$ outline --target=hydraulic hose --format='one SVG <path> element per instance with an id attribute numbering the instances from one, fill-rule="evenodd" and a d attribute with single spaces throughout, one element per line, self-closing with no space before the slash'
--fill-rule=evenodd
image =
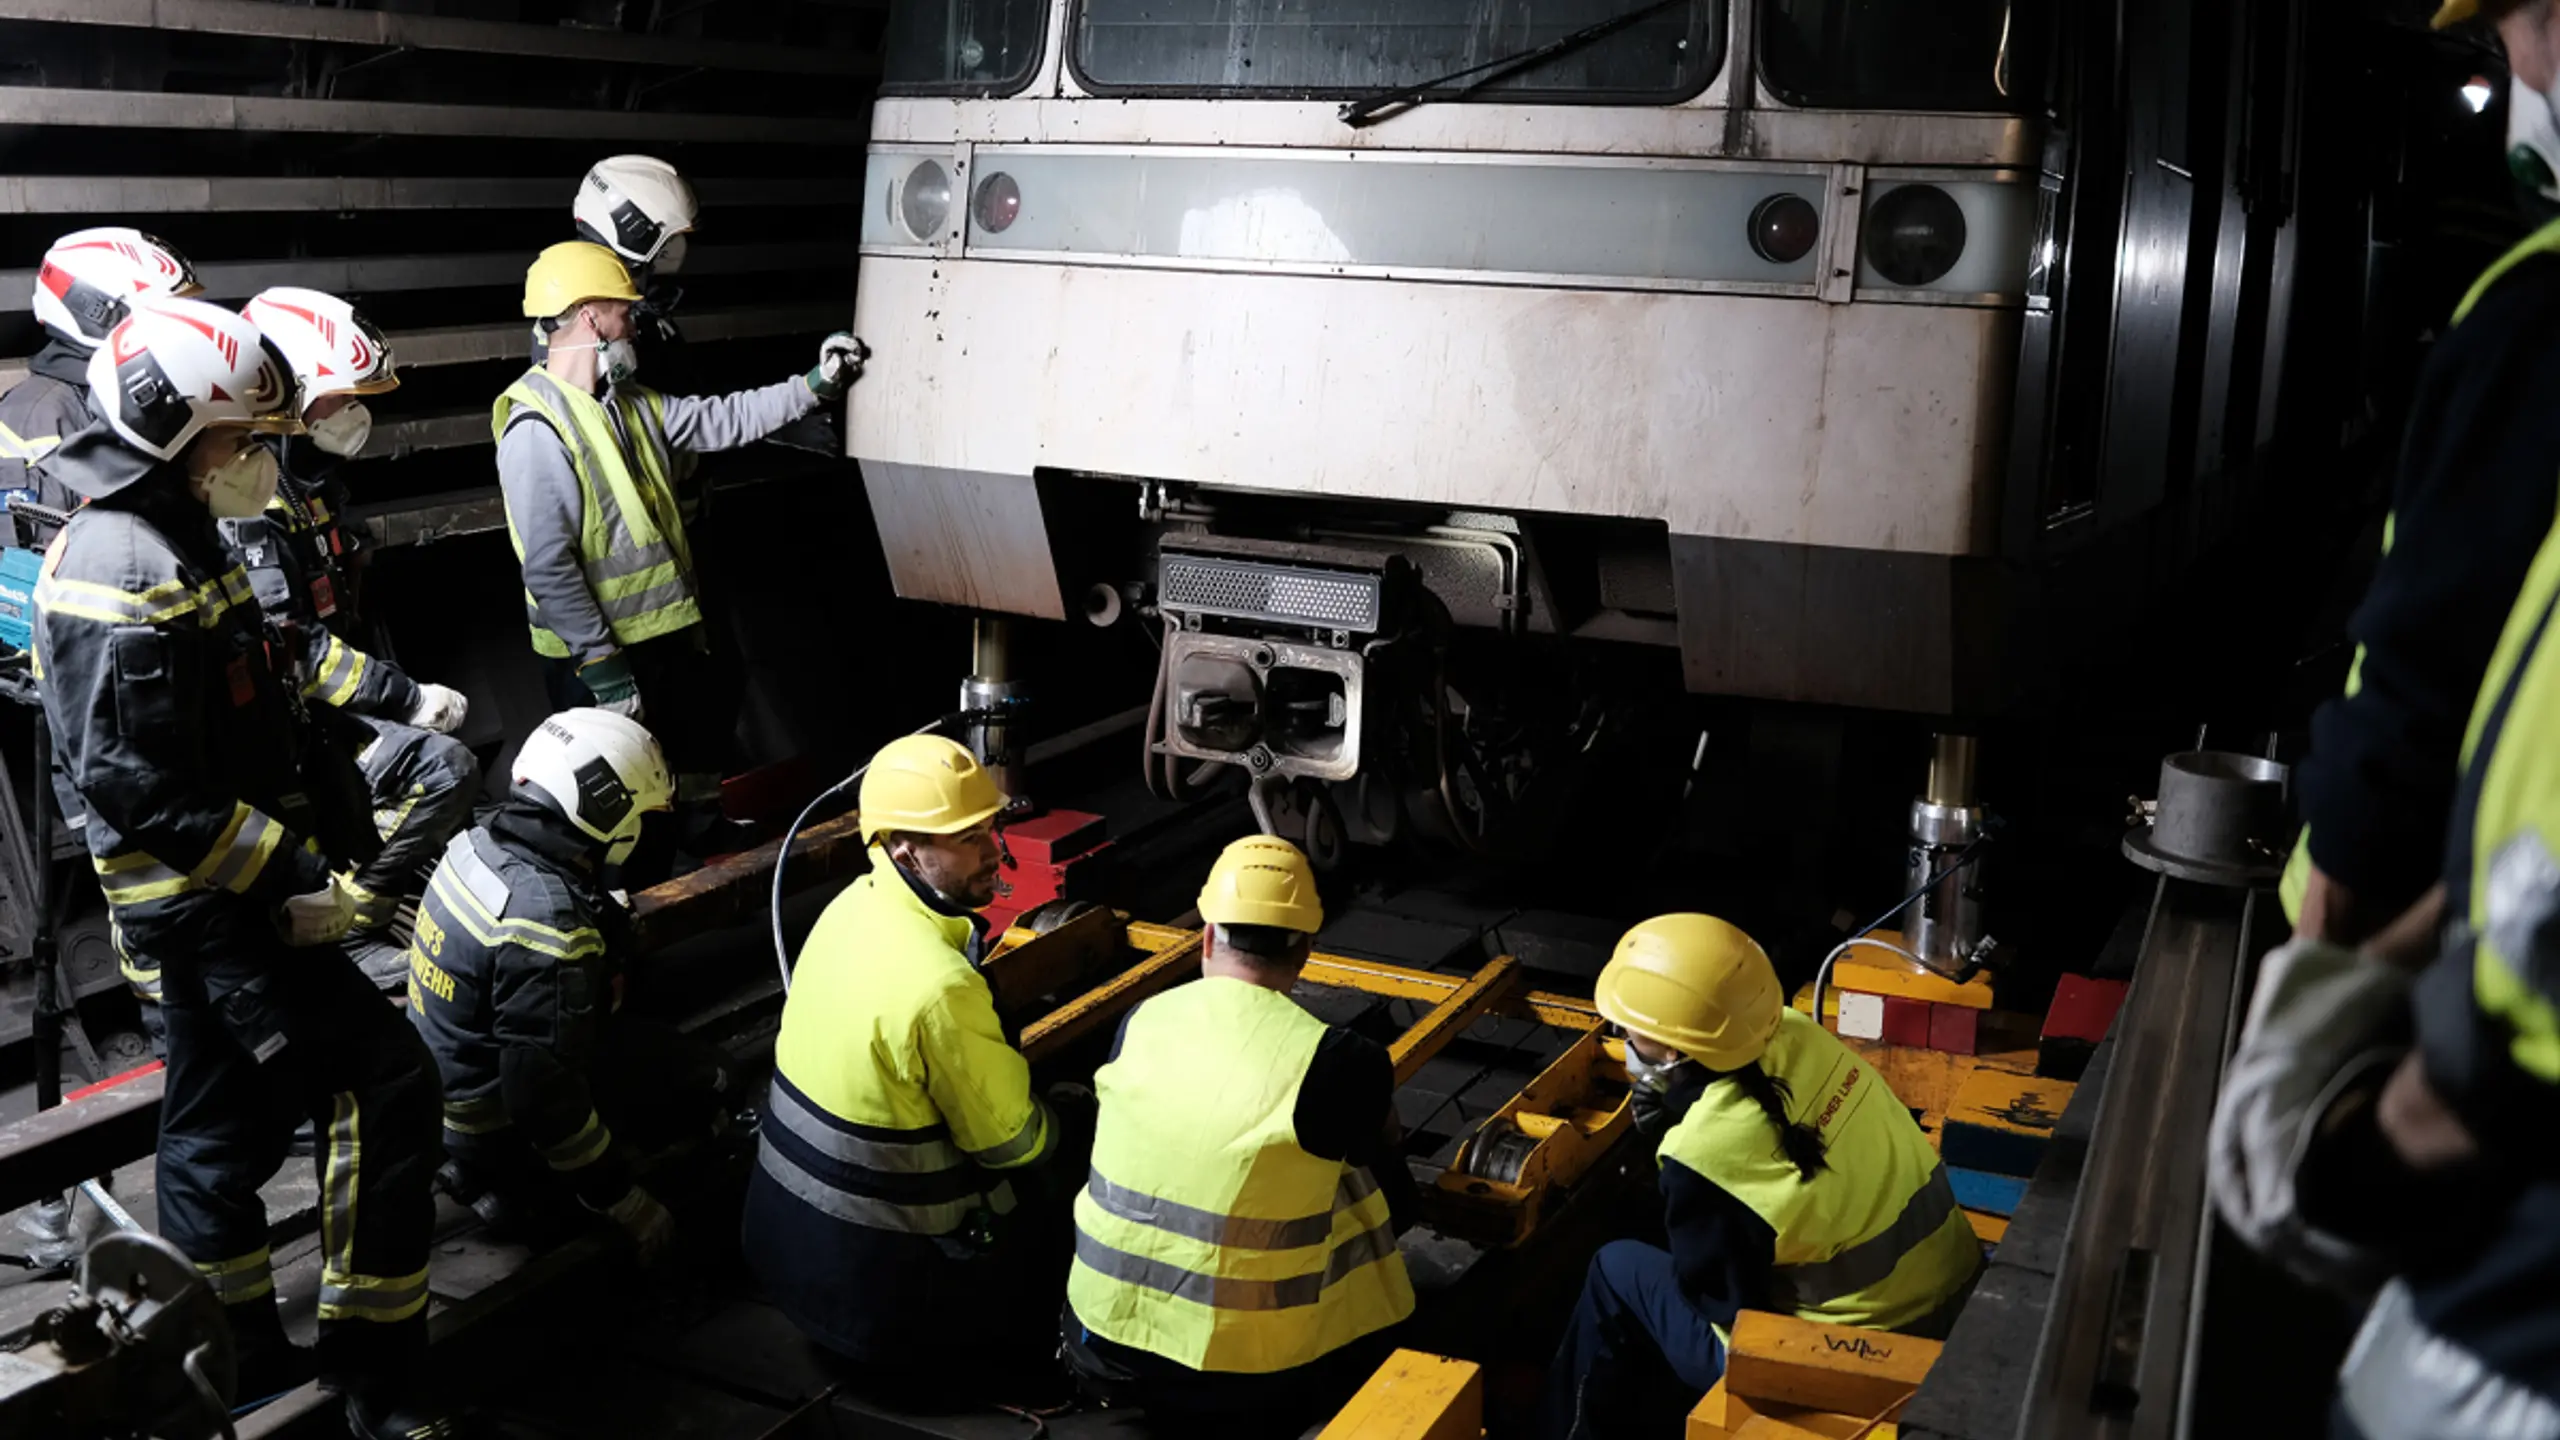
<path id="1" fill-rule="evenodd" d="M 1972 864 L 1980 850 L 1997 832 L 1996 822 L 1987 821 L 1984 830 L 1958 852 L 1945 867 L 1929 877 L 1925 882 L 1872 920 L 1852 933 L 1852 937 L 1833 949 L 1817 970 L 1812 995 L 1812 1016 L 1818 1025 L 1821 1021 L 1825 982 L 1834 962 L 1849 949 L 1862 945 L 1890 950 L 1917 965 L 1922 963 L 1907 949 L 1871 938 L 1872 933 L 1934 890 L 1940 883 Z"/>
<path id="2" fill-rule="evenodd" d="M 785 875 L 790 849 L 812 814 L 825 804 L 857 786 L 870 767 L 867 760 L 843 779 L 808 802 L 797 815 L 781 839 L 774 862 L 769 911 L 772 939 L 782 985 L 786 996 L 790 988 L 794 961 L 784 935 L 782 904 L 785 893 Z M 913 736 L 931 733 L 968 719 L 968 712 L 958 712 L 937 718 L 907 734 Z"/>

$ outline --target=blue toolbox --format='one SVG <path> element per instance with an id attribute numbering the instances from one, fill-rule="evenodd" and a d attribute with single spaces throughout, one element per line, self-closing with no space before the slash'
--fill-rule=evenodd
<path id="1" fill-rule="evenodd" d="M 42 563 L 42 552 L 24 548 L 0 548 L 0 646 L 23 650 L 29 647 L 34 613 L 33 593 Z"/>

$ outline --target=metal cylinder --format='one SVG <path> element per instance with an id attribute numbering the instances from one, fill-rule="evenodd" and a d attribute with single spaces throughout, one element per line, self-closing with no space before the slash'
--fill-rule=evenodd
<path id="1" fill-rule="evenodd" d="M 1000 616 L 978 616 L 973 623 L 973 673 L 961 684 L 959 706 L 974 716 L 964 731 L 964 741 L 1017 809 L 1028 805 L 1023 761 L 1027 744 L 1018 715 L 1024 700 L 1010 667 L 1010 621 Z"/>
<path id="2" fill-rule="evenodd" d="M 1970 736 L 1937 735 L 1935 739 L 1924 793 L 1912 803 L 1906 871 L 1906 890 L 1928 889 L 1905 913 L 1905 945 L 1927 970 L 1953 975 L 1964 970 L 1982 944 L 1984 928 L 1979 891 L 1979 860 L 1942 875 L 1982 833 L 1982 813 L 1974 798 L 1976 741 Z"/>
<path id="3" fill-rule="evenodd" d="M 2282 829 L 2286 766 L 2258 757 L 2219 751 L 2193 751 L 2169 755 L 2162 764 L 2152 841 L 2160 851 L 2181 860 L 2243 867 L 2264 863 Z"/>

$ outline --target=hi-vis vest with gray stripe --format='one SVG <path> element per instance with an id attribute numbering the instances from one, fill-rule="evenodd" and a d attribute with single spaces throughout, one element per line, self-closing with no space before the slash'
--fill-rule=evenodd
<path id="1" fill-rule="evenodd" d="M 1414 1297 L 1382 1194 L 1365 1170 L 1300 1149 L 1293 1126 L 1298 1092 L 1327 1028 L 1285 995 L 1231 979 L 1210 977 L 1149 1000 L 1133 1013 L 1117 1057 L 1095 1077 L 1100 1109 L 1090 1181 L 1075 1203 L 1077 1241 L 1068 1297 L 1080 1321 L 1096 1334 L 1203 1371 L 1268 1373 L 1303 1365 L 1411 1314 Z"/>
<path id="2" fill-rule="evenodd" d="M 664 429 L 664 397 L 643 387 L 623 385 L 609 391 L 610 407 L 585 393 L 559 384 L 545 371 L 535 367 L 510 386 L 493 407 L 493 436 L 501 440 L 511 425 L 540 417 L 561 437 L 581 489 L 580 562 L 586 581 L 617 642 L 628 645 L 701 623 L 691 556 L 673 486 L 674 460 Z M 559 635 L 542 626 L 536 601 L 528 588 L 525 603 L 534 646 L 541 655 L 566 658 L 569 649 Z M 524 541 L 510 514 L 509 535 L 521 563 Z"/>
<path id="3" fill-rule="evenodd" d="M 1915 1324 L 1958 1296 L 1980 1265 L 1980 1244 L 1956 1202 L 1942 1165 L 1908 1110 L 1876 1072 L 1809 1017 L 1789 1008 L 1759 1064 L 1790 1091 L 1790 1115 L 1813 1126 L 1825 1141 L 1828 1167 L 1806 1180 L 1782 1154 L 1768 1116 L 1733 1083 L 1712 1083 L 1659 1147 L 1660 1159 L 1678 1163 L 1727 1191 L 1769 1223 L 1776 1236 L 1771 1305 L 1810 1320 L 1887 1329 Z"/>

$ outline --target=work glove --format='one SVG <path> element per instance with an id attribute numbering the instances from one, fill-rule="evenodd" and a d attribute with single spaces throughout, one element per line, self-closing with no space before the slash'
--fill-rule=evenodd
<path id="1" fill-rule="evenodd" d="M 2376 1091 L 2410 1045 L 2412 976 L 2400 967 L 2324 941 L 2296 939 L 2278 948 L 2264 960 L 2242 1038 L 2229 1066 L 2208 1136 L 2208 1189 L 2216 1208 L 2246 1244 L 2313 1282 L 2354 1292 L 2368 1290 L 2389 1274 L 2391 1258 L 2310 1221 L 2297 1186 L 2307 1157 L 2339 1101 L 2361 1089 Z"/>
<path id="2" fill-rule="evenodd" d="M 408 718 L 409 724 L 440 734 L 456 733 L 466 721 L 469 705 L 467 697 L 454 689 L 433 683 L 420 683 L 420 703 Z"/>
<path id="3" fill-rule="evenodd" d="M 355 899 L 343 877 L 332 875 L 327 886 L 321 890 L 288 897 L 280 906 L 276 918 L 279 931 L 288 944 L 296 946 L 329 945 L 347 936 L 356 916 Z"/>
<path id="4" fill-rule="evenodd" d="M 596 707 L 640 722 L 645 719 L 639 687 L 627 660 L 618 653 L 587 662 L 578 671 L 579 677 L 594 698 Z"/>
<path id="5" fill-rule="evenodd" d="M 649 1192 L 635 1184 L 618 1200 L 600 1212 L 614 1223 L 633 1243 L 644 1266 L 654 1262 L 673 1240 L 676 1224 L 671 1213 Z"/>
<path id="6" fill-rule="evenodd" d="M 390 924 L 396 917 L 400 902 L 400 896 L 375 891 L 363 885 L 350 875 L 338 877 L 338 883 L 348 896 L 351 904 L 351 931 L 374 931 Z"/>
<path id="7" fill-rule="evenodd" d="M 817 365 L 805 377 L 810 390 L 821 402 L 834 400 L 854 381 L 858 379 L 870 352 L 864 343 L 848 332 L 836 332 L 822 342 Z"/>

